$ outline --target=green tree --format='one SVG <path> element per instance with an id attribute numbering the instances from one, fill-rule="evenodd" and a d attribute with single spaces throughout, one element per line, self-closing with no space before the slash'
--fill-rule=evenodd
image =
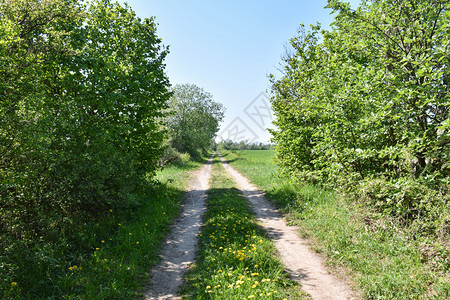
<path id="1" fill-rule="evenodd" d="M 197 158 L 200 152 L 205 153 L 211 146 L 214 141 L 214 138 L 218 130 L 219 123 L 223 120 L 224 114 L 224 107 L 219 103 L 214 101 L 211 94 L 192 84 L 180 84 L 173 87 L 173 94 L 169 102 L 169 115 L 166 119 L 166 121 L 170 145 L 179 152 L 186 152 Z"/>
<path id="2" fill-rule="evenodd" d="M 376 178 L 392 189 L 377 202 L 396 207 L 394 213 L 406 215 L 415 214 L 434 205 L 441 206 L 447 197 L 439 198 L 434 191 L 439 190 L 442 196 L 448 194 L 449 156 L 449 84 L 449 2 L 434 0 L 426 1 L 398 0 L 363 1 L 356 10 L 351 10 L 349 5 L 339 1 L 330 0 L 327 5 L 336 13 L 335 20 L 330 31 L 322 30 L 319 25 L 312 26 L 309 32 L 302 28 L 299 35 L 291 40 L 292 54 L 284 57 L 284 76 L 279 79 L 272 76 L 272 105 L 276 115 L 278 129 L 273 132 L 278 151 L 278 160 L 286 172 L 300 178 L 333 185 L 362 186 L 367 188 L 371 180 Z M 381 194 L 374 191 L 373 196 Z"/>
<path id="3" fill-rule="evenodd" d="M 60 212 L 66 207 L 60 202 L 66 190 L 63 183 L 56 178 L 56 167 L 64 154 L 62 146 L 66 139 L 62 132 L 69 122 L 67 118 L 70 114 L 70 100 L 66 95 L 66 87 L 63 82 L 68 73 L 68 61 L 77 54 L 72 45 L 71 36 L 82 23 L 83 12 L 75 1 L 48 0 L 44 1 L 31 1 L 27 0 L 11 1 L 2 0 L 0 4 L 0 30 L 1 34 L 0 53 L 0 139 L 0 206 L 2 217 L 0 221 L 0 229 L 13 233 L 17 239 L 34 231 L 39 232 L 51 222 L 51 214 Z"/>
<path id="4" fill-rule="evenodd" d="M 125 209 L 138 204 L 136 194 L 141 190 L 144 176 L 155 171 L 158 159 L 162 152 L 163 133 L 158 122 L 167 106 L 169 82 L 164 73 L 164 59 L 167 53 L 156 34 L 156 26 L 153 19 L 140 20 L 129 7 L 111 4 L 109 0 L 93 1 L 88 7 L 75 0 L 0 0 L 0 7 L 0 128 L 0 230 L 18 239 L 28 236 L 39 236 L 50 239 L 76 217 L 93 218 L 112 208 Z"/>

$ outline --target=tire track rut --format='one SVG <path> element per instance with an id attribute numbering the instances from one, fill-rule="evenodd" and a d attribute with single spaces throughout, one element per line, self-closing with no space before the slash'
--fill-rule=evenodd
<path id="1" fill-rule="evenodd" d="M 161 262 L 151 269 L 150 289 L 144 295 L 146 299 L 156 299 L 160 300 L 167 299 L 178 299 L 177 294 L 182 283 L 182 278 L 188 267 L 195 260 L 195 253 L 197 246 L 197 237 L 199 233 L 202 222 L 202 217 L 206 209 L 205 203 L 209 186 L 209 181 L 211 174 L 211 166 L 214 154 L 203 167 L 195 173 L 189 185 L 188 191 L 183 202 L 180 215 L 172 226 L 172 231 L 165 243 L 161 252 Z"/>

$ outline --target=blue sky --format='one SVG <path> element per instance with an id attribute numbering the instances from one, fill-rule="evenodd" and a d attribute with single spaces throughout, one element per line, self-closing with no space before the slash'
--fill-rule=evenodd
<path id="1" fill-rule="evenodd" d="M 216 101 L 222 103 L 226 108 L 226 117 L 219 132 L 220 139 L 229 139 L 267 142 L 271 135 L 263 129 L 270 126 L 271 117 L 267 110 L 270 104 L 263 93 L 270 89 L 268 74 L 277 74 L 284 48 L 290 39 L 296 35 L 300 24 L 308 25 L 320 22 L 326 29 L 333 20 L 330 9 L 324 9 L 327 0 L 281 0 L 277 1 L 261 0 L 222 1 L 202 0 L 128 0 L 126 1 L 141 18 L 155 16 L 158 27 L 158 35 L 162 38 L 164 45 L 171 47 L 166 62 L 166 72 L 172 84 L 183 83 L 192 83 L 211 93 Z M 349 1 L 354 9 L 359 2 L 358 0 Z"/>

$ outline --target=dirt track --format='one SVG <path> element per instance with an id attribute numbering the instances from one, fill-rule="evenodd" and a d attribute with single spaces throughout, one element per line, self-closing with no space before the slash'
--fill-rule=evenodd
<path id="1" fill-rule="evenodd" d="M 179 288 L 182 283 L 182 278 L 188 267 L 194 261 L 197 242 L 197 237 L 199 233 L 203 214 L 205 210 L 206 193 L 209 188 L 209 179 L 211 175 L 211 165 L 213 157 L 211 157 L 207 163 L 198 171 L 193 176 L 188 189 L 182 208 L 180 216 L 175 222 L 172 227 L 172 231 L 167 240 L 161 252 L 161 262 L 151 270 L 150 288 L 145 295 L 146 299 L 176 299 Z"/>
<path id="2" fill-rule="evenodd" d="M 293 280 L 302 283 L 302 289 L 310 294 L 313 299 L 354 299 L 351 289 L 344 283 L 328 272 L 324 265 L 323 259 L 316 253 L 309 249 L 305 241 L 297 235 L 297 228 L 288 226 L 279 214 L 265 198 L 263 194 L 243 176 L 235 170 L 221 157 L 222 164 L 235 180 L 239 188 L 247 199 L 252 203 L 254 211 L 259 221 L 274 242 L 282 262 Z M 173 225 L 173 229 L 162 251 L 161 262 L 151 270 L 151 288 L 145 295 L 146 299 L 177 299 L 177 293 L 182 282 L 182 278 L 189 265 L 194 261 L 198 234 L 200 230 L 202 216 L 205 210 L 206 193 L 209 188 L 209 179 L 211 175 L 212 156 L 207 164 L 194 174 L 183 205 L 180 217 Z"/>

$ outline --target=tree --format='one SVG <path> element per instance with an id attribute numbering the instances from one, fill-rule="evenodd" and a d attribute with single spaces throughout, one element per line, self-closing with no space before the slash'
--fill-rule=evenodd
<path id="1" fill-rule="evenodd" d="M 166 121 L 170 145 L 180 152 L 187 152 L 196 158 L 200 152 L 205 153 L 211 146 L 218 129 L 219 123 L 223 120 L 224 114 L 224 107 L 219 103 L 214 101 L 211 94 L 192 84 L 180 84 L 173 87 L 173 94 L 169 102 L 169 115 L 166 119 Z"/>
<path id="2" fill-rule="evenodd" d="M 319 25 L 312 26 L 309 32 L 302 28 L 299 35 L 290 41 L 294 52 L 284 59 L 284 76 L 280 79 L 271 76 L 272 90 L 272 104 L 276 117 L 277 130 L 272 131 L 278 151 L 277 159 L 287 173 L 299 178 L 336 186 L 360 187 L 367 192 L 372 184 L 370 180 L 377 178 L 391 191 L 377 201 L 382 207 L 393 206 L 396 214 L 411 215 L 434 205 L 439 206 L 447 200 L 440 199 L 434 191 L 439 190 L 442 196 L 447 194 L 450 156 L 449 143 L 449 75 L 450 5 L 448 1 L 430 0 L 426 1 L 398 0 L 363 1 L 356 10 L 351 10 L 349 5 L 337 0 L 330 0 L 327 5 L 336 12 L 335 20 L 330 31 L 322 30 Z M 377 197 L 383 193 L 374 191 L 371 197 Z M 406 190 L 416 192 L 408 194 Z"/>
<path id="3" fill-rule="evenodd" d="M 338 1 L 329 1 L 329 6 L 338 12 L 332 31 L 322 31 L 315 25 L 310 33 L 303 31 L 301 36 L 290 41 L 296 54 L 285 59 L 285 76 L 279 80 L 272 79 L 273 106 L 278 117 L 277 124 L 280 130 L 274 132 L 282 163 L 293 170 L 319 171 L 327 176 L 342 173 L 362 179 L 371 174 L 382 172 L 393 178 L 408 174 L 413 163 L 416 176 L 439 172 L 443 175 L 448 174 L 448 110 L 448 59 L 449 55 L 448 2 L 436 1 L 364 1 L 356 11 L 350 11 L 349 6 Z M 321 34 L 324 41 L 319 42 Z"/>
<path id="4" fill-rule="evenodd" d="M 71 222 L 74 216 L 92 219 L 112 208 L 120 210 L 138 205 L 136 195 L 142 188 L 146 174 L 155 172 L 162 149 L 163 134 L 157 121 L 164 115 L 169 95 L 169 82 L 164 73 L 164 60 L 167 54 L 156 34 L 156 26 L 153 19 L 140 20 L 129 7 L 111 4 L 109 0 L 95 0 L 88 7 L 76 0 L 0 0 L 0 125 L 0 231 L 19 239 L 25 236 L 49 236 Z"/>

